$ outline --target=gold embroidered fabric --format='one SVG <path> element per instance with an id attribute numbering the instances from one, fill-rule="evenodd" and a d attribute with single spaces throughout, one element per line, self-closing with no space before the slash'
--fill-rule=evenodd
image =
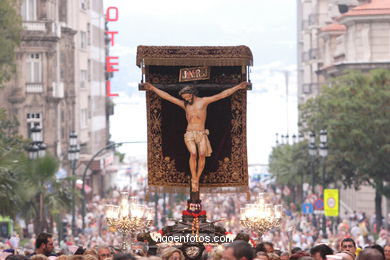
<path id="1" fill-rule="evenodd" d="M 248 186 L 248 170 L 247 159 L 246 136 L 246 90 L 240 90 L 231 96 L 230 109 L 232 110 L 225 113 L 231 113 L 231 125 L 230 129 L 231 147 L 231 151 L 229 155 L 218 161 L 218 166 L 216 170 L 207 172 L 203 172 L 200 183 L 200 192 L 247 192 Z M 148 181 L 149 191 L 164 192 L 184 192 L 189 191 L 190 178 L 191 174 L 176 169 L 176 163 L 175 159 L 163 154 L 163 138 L 164 134 L 162 130 L 162 99 L 152 92 L 146 92 L 147 109 L 148 139 Z M 183 138 L 178 136 L 184 142 Z"/>

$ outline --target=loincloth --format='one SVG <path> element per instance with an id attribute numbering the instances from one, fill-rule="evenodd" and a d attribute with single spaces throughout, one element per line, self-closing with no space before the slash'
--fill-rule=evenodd
<path id="1" fill-rule="evenodd" d="M 212 152 L 211 144 L 210 143 L 208 137 L 209 132 L 208 129 L 204 129 L 206 130 L 198 131 L 189 131 L 188 129 L 184 135 L 184 141 L 185 143 L 189 142 L 193 142 L 197 145 L 198 149 L 200 144 L 204 137 L 205 138 L 206 148 L 205 152 L 206 156 L 206 157 L 210 157 Z"/>

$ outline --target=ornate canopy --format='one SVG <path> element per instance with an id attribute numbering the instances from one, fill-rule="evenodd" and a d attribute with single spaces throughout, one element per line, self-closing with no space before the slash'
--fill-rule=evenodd
<path id="1" fill-rule="evenodd" d="M 239 46 L 164 46 L 138 46 L 137 51 L 137 58 L 136 62 L 137 66 L 141 66 L 142 61 L 144 65 L 165 66 L 253 66 L 253 58 L 251 50 L 246 46 L 241 45 Z"/>

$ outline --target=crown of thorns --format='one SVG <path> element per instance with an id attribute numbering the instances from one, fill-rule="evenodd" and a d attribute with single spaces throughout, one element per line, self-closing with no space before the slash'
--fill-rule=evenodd
<path id="1" fill-rule="evenodd" d="M 181 95 L 186 94 L 191 94 L 197 96 L 199 92 L 198 91 L 195 87 L 191 86 L 185 86 L 184 88 L 180 90 L 178 94 L 181 96 Z"/>

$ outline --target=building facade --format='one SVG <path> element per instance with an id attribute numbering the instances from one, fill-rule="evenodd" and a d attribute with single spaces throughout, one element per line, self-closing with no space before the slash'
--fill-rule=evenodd
<path id="1" fill-rule="evenodd" d="M 20 124 L 19 131 L 22 136 L 29 137 L 31 127 L 37 125 L 42 128 L 44 142 L 48 147 L 48 151 L 59 158 L 63 168 L 69 170 L 69 164 L 67 160 L 67 153 L 69 146 L 69 135 L 70 131 L 76 131 L 81 150 L 78 172 L 82 174 L 85 163 L 99 150 L 107 145 L 109 141 L 108 112 L 107 108 L 108 100 L 105 87 L 105 58 L 106 54 L 105 33 L 105 19 L 103 9 L 103 0 L 21 0 L 18 8 L 22 17 L 23 30 L 20 47 L 16 51 L 17 70 L 14 77 L 5 88 L 0 90 L 0 105 L 6 108 L 11 116 L 16 117 Z M 88 184 L 92 186 L 94 192 L 102 193 L 102 181 L 105 167 L 113 160 L 113 153 L 108 151 L 96 159 L 92 166 L 92 171 L 88 172 L 89 179 Z"/>
<path id="2" fill-rule="evenodd" d="M 327 84 L 330 78 L 343 74 L 346 70 L 356 70 L 367 71 L 378 68 L 390 68 L 390 1 L 386 0 L 297 0 L 298 12 L 297 36 L 298 42 L 297 52 L 298 70 L 298 100 L 301 105 L 311 98 L 319 94 L 321 86 Z M 375 210 L 374 205 L 375 192 L 370 186 L 363 186 L 360 192 L 350 189 L 342 190 L 340 196 L 342 212 L 355 210 L 369 214 L 374 214 Z M 384 207 L 384 216 L 387 216 L 388 207 Z M 383 207 L 387 203 L 384 198 Z"/>

